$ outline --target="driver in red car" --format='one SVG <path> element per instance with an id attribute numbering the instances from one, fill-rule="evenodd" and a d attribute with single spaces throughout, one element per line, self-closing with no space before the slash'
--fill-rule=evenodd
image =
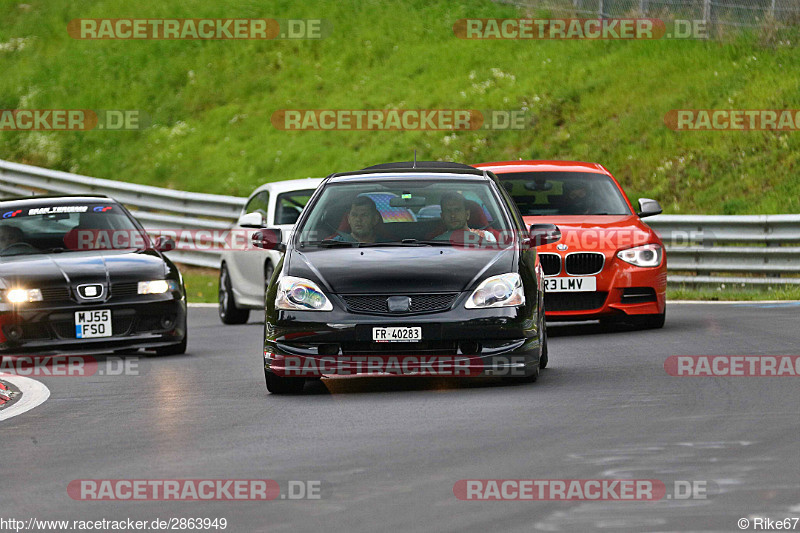
<path id="1" fill-rule="evenodd" d="M 566 199 L 566 205 L 562 214 L 569 215 L 587 215 L 592 213 L 593 208 L 591 198 L 592 194 L 588 184 L 582 181 L 576 181 L 572 182 L 565 182 L 563 186 Z"/>

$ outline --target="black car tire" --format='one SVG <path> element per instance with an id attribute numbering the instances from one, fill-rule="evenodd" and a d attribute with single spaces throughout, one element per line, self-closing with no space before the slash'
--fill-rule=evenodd
<path id="1" fill-rule="evenodd" d="M 536 367 L 535 371 L 529 376 L 516 376 L 504 378 L 507 383 L 531 383 L 536 382 L 540 374 L 540 370 L 546 367 L 548 362 L 548 345 L 546 329 L 546 323 L 543 316 L 540 328 L 543 330 L 542 346 L 538 365 Z"/>
<path id="2" fill-rule="evenodd" d="M 663 328 L 665 322 L 666 310 L 659 314 L 641 315 L 629 317 L 629 321 L 635 326 L 641 329 L 658 329 Z"/>
<path id="3" fill-rule="evenodd" d="M 270 281 L 272 276 L 274 272 L 274 267 L 271 261 L 266 261 L 264 268 L 264 285 L 265 307 L 266 305 L 266 298 L 268 291 Z"/>
<path id="4" fill-rule="evenodd" d="M 539 376 L 541 366 L 537 365 L 534 372 L 529 376 L 516 376 L 503 378 L 507 383 L 514 384 L 523 384 L 532 383 L 536 382 Z"/>
<path id="5" fill-rule="evenodd" d="M 183 339 L 180 343 L 156 348 L 154 353 L 158 356 L 163 356 L 180 355 L 186 353 L 187 345 L 188 335 L 185 334 Z"/>
<path id="6" fill-rule="evenodd" d="M 548 354 L 548 345 L 547 334 L 546 323 L 543 319 L 542 323 L 543 333 L 543 342 L 542 351 L 540 357 L 539 368 L 544 369 L 547 367 L 549 359 Z"/>
<path id="7" fill-rule="evenodd" d="M 222 322 L 229 325 L 246 323 L 249 317 L 249 309 L 239 309 L 236 306 L 227 266 L 223 264 L 220 271 L 219 284 L 219 297 L 218 313 Z"/>
<path id="8" fill-rule="evenodd" d="M 292 378 L 280 377 L 269 371 L 265 370 L 265 376 L 266 386 L 269 392 L 273 394 L 297 394 L 302 393 L 305 383 L 305 378 Z"/>

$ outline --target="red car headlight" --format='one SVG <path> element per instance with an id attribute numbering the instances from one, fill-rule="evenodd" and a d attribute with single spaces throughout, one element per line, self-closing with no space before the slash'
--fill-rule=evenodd
<path id="1" fill-rule="evenodd" d="M 649 244 L 640 246 L 617 252 L 617 257 L 626 262 L 641 267 L 656 267 L 660 265 L 663 255 L 663 247 L 657 244 Z"/>

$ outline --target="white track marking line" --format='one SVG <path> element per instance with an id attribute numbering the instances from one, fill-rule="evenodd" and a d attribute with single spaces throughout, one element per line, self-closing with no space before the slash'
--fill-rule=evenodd
<path id="1" fill-rule="evenodd" d="M 9 407 L 0 411 L 0 421 L 2 421 L 24 413 L 44 403 L 50 397 L 50 391 L 45 385 L 38 381 L 26 377 L 0 373 L 0 379 L 13 384 L 22 392 L 22 398 Z"/>

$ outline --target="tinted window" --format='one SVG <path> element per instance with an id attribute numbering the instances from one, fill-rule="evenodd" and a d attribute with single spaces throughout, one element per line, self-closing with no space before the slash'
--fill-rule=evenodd
<path id="1" fill-rule="evenodd" d="M 269 204 L 269 191 L 262 191 L 250 199 L 245 208 L 245 213 L 260 212 L 266 220 L 267 217 Z"/>
<path id="2" fill-rule="evenodd" d="M 312 188 L 311 190 L 294 191 L 283 193 L 277 196 L 276 205 L 275 224 L 280 225 L 291 225 L 295 224 L 300 214 L 314 192 Z"/>
<path id="3" fill-rule="evenodd" d="M 524 216 L 540 215 L 545 216 L 578 215 L 627 215 L 632 214 L 616 184 L 607 175 L 588 172 L 527 172 L 517 173 L 498 174 L 502 184 L 515 201 L 520 212 Z"/>
<path id="4" fill-rule="evenodd" d="M 355 180 L 351 182 L 329 183 L 311 208 L 311 212 L 298 233 L 302 244 L 316 243 L 324 239 L 336 239 L 348 241 L 361 230 L 357 227 L 355 233 L 351 227 L 354 217 L 356 226 L 364 226 L 358 218 L 367 218 L 366 226 L 377 231 L 379 242 L 398 242 L 404 239 L 429 240 L 445 240 L 454 231 L 484 230 L 498 236 L 513 229 L 501 201 L 486 181 L 436 180 L 432 178 L 417 180 L 409 179 Z M 453 220 L 463 220 L 463 224 L 454 224 Z M 452 213 L 452 219 L 446 218 Z"/>
<path id="5" fill-rule="evenodd" d="M 80 250 L 138 248 L 150 243 L 119 205 L 104 203 L 61 205 L 43 203 L 35 206 L 27 205 L 23 208 L 7 207 L 0 210 L 0 255 L 24 255 L 55 249 L 61 252 Z"/>

